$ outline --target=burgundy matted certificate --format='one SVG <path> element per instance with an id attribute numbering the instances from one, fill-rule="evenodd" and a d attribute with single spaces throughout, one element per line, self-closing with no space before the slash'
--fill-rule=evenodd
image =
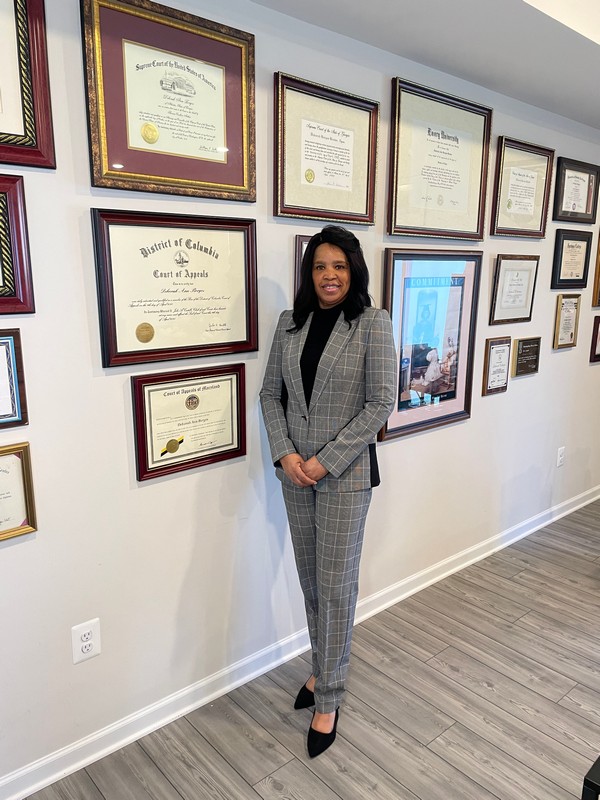
<path id="1" fill-rule="evenodd" d="M 254 35 L 145 0 L 82 0 L 93 185 L 248 201 L 255 201 L 254 86 Z"/>

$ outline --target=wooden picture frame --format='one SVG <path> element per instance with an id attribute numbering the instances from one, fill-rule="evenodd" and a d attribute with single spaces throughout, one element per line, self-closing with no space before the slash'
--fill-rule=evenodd
<path id="1" fill-rule="evenodd" d="M 258 350 L 255 220 L 203 217 L 114 210 L 92 209 L 103 365 L 107 367 L 156 361 L 247 352 Z"/>
<path id="2" fill-rule="evenodd" d="M 34 496 L 30 451 L 30 446 L 28 442 L 0 446 L 0 541 L 37 531 L 37 523 Z"/>
<path id="3" fill-rule="evenodd" d="M 92 180 L 94 186 L 254 202 L 256 197 L 255 164 L 254 35 L 146 0 L 82 0 L 82 9 Z"/>
<path id="4" fill-rule="evenodd" d="M 44 0 L 14 0 L 14 3 L 7 3 L 0 28 L 0 96 L 2 100 L 0 107 L 0 163 L 47 168 L 56 168 L 47 54 Z"/>
<path id="5" fill-rule="evenodd" d="M 497 236 L 514 236 L 540 239 L 545 237 L 552 173 L 555 151 L 551 149 L 520 141 L 504 136 L 499 136 L 494 187 L 492 198 L 492 207 L 490 233 Z"/>
<path id="6" fill-rule="evenodd" d="M 395 406 L 379 438 L 386 440 L 470 418 L 475 335 L 482 256 L 482 251 L 386 249 L 385 253 L 384 291 L 383 307 L 390 313 L 394 332 L 398 363 L 398 391 Z"/>
<path id="7" fill-rule="evenodd" d="M 24 372 L 21 341 L 19 328 L 0 330 L 0 428 L 6 428 L 28 424 L 28 414 Z"/>
<path id="8" fill-rule="evenodd" d="M 555 186 L 553 213 L 553 220 L 572 223 L 582 223 L 595 224 L 597 211 L 600 170 L 599 166 L 560 156 L 557 161 L 557 172 Z"/>
<path id="9" fill-rule="evenodd" d="M 556 234 L 551 283 L 551 289 L 566 289 L 585 288 L 587 284 L 591 249 L 592 231 L 584 231 L 557 229 Z"/>
<path id="10" fill-rule="evenodd" d="M 0 314 L 12 314 L 33 313 L 35 308 L 30 258 L 23 178 L 19 176 L 0 175 Z"/>
<path id="11" fill-rule="evenodd" d="M 131 377 L 136 450 L 137 480 L 141 481 L 235 458 L 246 454 L 245 364 L 233 364 L 215 367 Z"/>
<path id="12" fill-rule="evenodd" d="M 541 347 L 541 337 L 527 337 L 525 338 L 515 339 L 513 347 L 513 359 L 511 376 L 514 378 L 535 374 L 539 371 L 539 367 Z"/>
<path id="13" fill-rule="evenodd" d="M 499 254 L 497 257 L 494 272 L 490 310 L 489 324 L 494 325 L 521 322 L 527 322 L 531 320 L 540 256 L 536 255 L 523 255 Z"/>
<path id="14" fill-rule="evenodd" d="M 581 294 L 558 294 L 557 300 L 553 344 L 553 349 L 563 349 L 575 347 L 577 343 L 578 329 L 581 304 Z"/>
<path id="15" fill-rule="evenodd" d="M 482 396 L 492 395 L 505 392 L 508 388 L 508 384 L 510 368 L 511 337 L 496 337 L 486 339 L 485 345 L 482 390 Z"/>
<path id="16" fill-rule="evenodd" d="M 394 234 L 455 239 L 482 240 L 484 235 L 484 222 L 492 110 L 481 105 L 394 77 L 392 81 L 392 121 L 388 207 L 388 234 Z"/>
<path id="17" fill-rule="evenodd" d="M 374 224 L 379 106 L 377 102 L 282 73 L 275 73 L 275 144 L 274 215 L 284 217 L 305 218 L 363 224 Z"/>

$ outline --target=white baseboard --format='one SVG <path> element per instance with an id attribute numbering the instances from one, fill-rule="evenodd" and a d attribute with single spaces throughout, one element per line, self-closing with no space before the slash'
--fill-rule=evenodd
<path id="1" fill-rule="evenodd" d="M 0 800 L 22 800 L 33 793 L 140 738 L 287 661 L 306 650 L 310 643 L 305 629 L 232 665 L 145 708 L 16 771 L 0 778 Z M 556 520 L 600 498 L 599 486 L 539 514 L 507 530 L 360 601 L 357 609 L 356 622 L 363 621 L 407 597 L 526 536 Z"/>

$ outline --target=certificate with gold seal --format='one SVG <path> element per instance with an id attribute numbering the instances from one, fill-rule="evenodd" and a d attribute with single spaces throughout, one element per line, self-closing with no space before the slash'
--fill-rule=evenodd
<path id="1" fill-rule="evenodd" d="M 243 363 L 218 367 L 132 377 L 132 385 L 136 441 L 137 477 L 139 481 L 223 460 L 245 455 L 245 372 Z"/>
<path id="2" fill-rule="evenodd" d="M 255 221 L 251 220 L 197 217 L 92 209 L 95 244 L 103 365 L 108 366 L 257 350 Z"/>
<path id="3" fill-rule="evenodd" d="M 0 447 L 0 540 L 36 531 L 37 527 L 33 490 L 29 444 L 26 442 Z"/>

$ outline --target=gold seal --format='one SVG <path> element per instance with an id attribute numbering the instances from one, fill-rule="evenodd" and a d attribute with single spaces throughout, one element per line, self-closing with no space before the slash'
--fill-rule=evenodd
<path id="1" fill-rule="evenodd" d="M 185 401 L 185 405 L 188 410 L 195 410 L 198 406 L 200 401 L 198 395 L 192 394 L 187 397 Z"/>
<path id="2" fill-rule="evenodd" d="M 142 125 L 141 130 L 141 136 L 147 143 L 152 144 L 156 143 L 159 137 L 159 131 L 157 127 L 151 123 L 147 122 Z"/>
<path id="3" fill-rule="evenodd" d="M 310 183 L 314 182 L 315 178 L 315 174 L 313 170 L 309 168 L 305 172 L 305 178 L 308 183 Z"/>
<path id="4" fill-rule="evenodd" d="M 178 440 L 174 439 L 172 439 L 167 442 L 165 449 L 170 453 L 176 453 L 180 446 Z"/>
<path id="5" fill-rule="evenodd" d="M 155 333 L 153 326 L 149 323 L 142 323 L 137 326 L 135 333 L 138 340 L 142 343 L 147 343 L 151 341 L 154 337 Z"/>

